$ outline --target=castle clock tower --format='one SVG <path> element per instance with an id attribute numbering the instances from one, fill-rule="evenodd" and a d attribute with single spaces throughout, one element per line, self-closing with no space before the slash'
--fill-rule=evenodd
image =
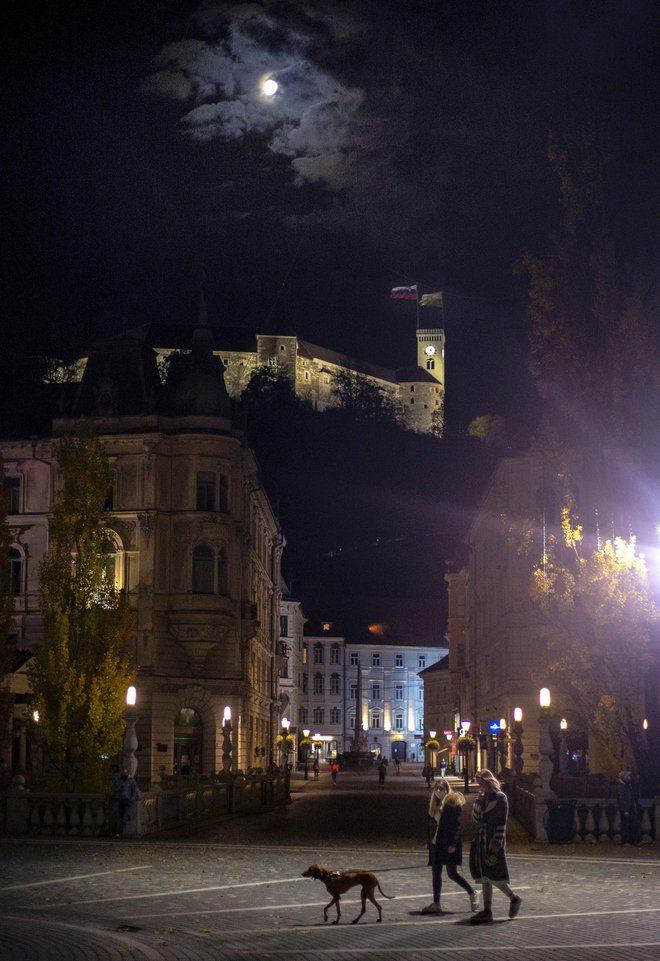
<path id="1" fill-rule="evenodd" d="M 417 329 L 417 365 L 428 373 L 441 384 L 444 385 L 444 351 L 445 337 L 444 330 L 440 328 Z"/>

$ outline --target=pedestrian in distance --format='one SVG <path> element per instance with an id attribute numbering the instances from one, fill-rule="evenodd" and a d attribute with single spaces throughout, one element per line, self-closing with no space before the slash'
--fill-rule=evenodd
<path id="1" fill-rule="evenodd" d="M 120 838 L 123 834 L 127 823 L 134 812 L 134 805 L 138 796 L 138 788 L 135 779 L 129 775 L 127 769 L 122 769 L 121 773 L 116 777 L 113 783 L 113 809 L 115 825 L 114 839 Z"/>
<path id="2" fill-rule="evenodd" d="M 400 770 L 401 764 L 400 759 L 396 756 L 394 763 L 395 763 L 396 774 L 400 776 Z"/>
<path id="3" fill-rule="evenodd" d="M 509 919 L 515 918 L 519 912 L 523 900 L 513 892 L 509 886 L 509 874 L 505 851 L 508 814 L 508 798 L 501 788 L 500 782 L 490 770 L 484 769 L 475 775 L 479 793 L 473 805 L 473 819 L 477 825 L 477 833 L 470 847 L 470 869 L 473 879 L 482 884 L 483 898 L 483 909 L 470 919 L 471 924 L 489 923 L 493 921 L 492 906 L 493 886 L 509 897 Z"/>
<path id="4" fill-rule="evenodd" d="M 637 795 L 636 786 L 633 780 L 632 772 L 625 770 L 619 773 L 617 781 L 617 801 L 621 825 L 621 845 L 638 845 L 641 841 L 641 831 L 639 805 Z"/>
<path id="5" fill-rule="evenodd" d="M 383 786 L 385 784 L 385 780 L 387 771 L 387 761 L 382 757 L 377 767 L 379 779 L 379 786 Z"/>
<path id="6" fill-rule="evenodd" d="M 337 775 L 339 771 L 339 765 L 337 761 L 333 760 L 330 765 L 330 771 L 332 782 L 336 783 L 337 779 Z"/>
<path id="7" fill-rule="evenodd" d="M 447 762 L 445 758 L 443 757 L 440 762 L 440 770 L 441 778 L 445 778 L 447 767 Z"/>
<path id="8" fill-rule="evenodd" d="M 320 768 L 320 766 L 318 758 L 315 758 L 314 762 L 313 763 L 313 768 L 314 778 L 317 779 L 319 778 Z"/>
<path id="9" fill-rule="evenodd" d="M 433 779 L 433 775 L 432 768 L 430 764 L 425 764 L 422 770 L 422 775 L 426 780 L 427 786 L 430 790 L 431 786 L 431 783 Z"/>
<path id="10" fill-rule="evenodd" d="M 454 792 L 447 781 L 443 778 L 435 783 L 428 810 L 429 824 L 429 862 L 432 872 L 432 881 L 433 901 L 422 909 L 422 914 L 442 914 L 441 900 L 442 878 L 442 870 L 444 865 L 448 877 L 468 893 L 471 911 L 477 911 L 479 902 L 478 893 L 458 871 L 462 863 L 462 838 L 461 823 L 462 809 L 465 803 L 464 795 Z"/>

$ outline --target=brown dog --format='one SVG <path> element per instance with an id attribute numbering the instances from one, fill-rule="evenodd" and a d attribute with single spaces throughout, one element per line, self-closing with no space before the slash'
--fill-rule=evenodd
<path id="1" fill-rule="evenodd" d="M 370 871 L 355 869 L 339 872 L 331 872 L 319 864 L 312 864 L 301 876 L 319 879 L 324 883 L 328 892 L 332 895 L 332 899 L 324 909 L 324 920 L 327 921 L 329 908 L 334 904 L 337 912 L 337 917 L 333 924 L 338 924 L 341 915 L 339 903 L 341 895 L 345 893 L 354 886 L 361 886 L 361 899 L 362 909 L 360 913 L 351 923 L 357 923 L 366 910 L 366 901 L 367 897 L 378 909 L 378 922 L 382 922 L 382 909 L 375 897 L 375 889 L 379 891 L 384 898 L 391 899 L 395 898 L 384 893 L 375 874 Z"/>

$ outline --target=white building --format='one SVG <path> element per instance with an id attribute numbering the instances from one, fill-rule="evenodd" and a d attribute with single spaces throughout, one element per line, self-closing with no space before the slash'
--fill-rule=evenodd
<path id="1" fill-rule="evenodd" d="M 303 670 L 301 698 L 296 720 L 298 732 L 308 728 L 322 745 L 321 754 L 326 759 L 351 749 L 357 717 L 361 719 L 370 752 L 392 759 L 419 761 L 423 759 L 422 743 L 425 739 L 424 684 L 418 673 L 446 656 L 447 647 L 405 644 L 386 637 L 375 639 L 373 643 L 356 643 L 330 633 L 332 625 L 328 624 L 327 631 L 305 637 L 306 662 Z M 362 704 L 357 705 L 358 665 L 362 675 Z"/>

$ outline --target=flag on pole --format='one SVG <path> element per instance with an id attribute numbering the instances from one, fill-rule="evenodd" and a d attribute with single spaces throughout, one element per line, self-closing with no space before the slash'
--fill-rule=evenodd
<path id="1" fill-rule="evenodd" d="M 391 290 L 390 299 L 403 300 L 417 300 L 417 285 L 402 287 L 396 287 Z"/>
<path id="2" fill-rule="evenodd" d="M 443 308 L 443 302 L 442 291 L 422 295 L 419 300 L 419 305 L 422 307 L 432 307 Z"/>

